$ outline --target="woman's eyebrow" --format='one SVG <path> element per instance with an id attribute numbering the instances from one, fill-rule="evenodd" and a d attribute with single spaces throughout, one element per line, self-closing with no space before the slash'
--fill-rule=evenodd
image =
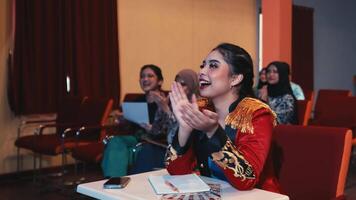
<path id="1" fill-rule="evenodd" d="M 208 63 L 214 63 L 212 62 L 220 63 L 220 61 L 218 60 L 213 59 L 208 61 L 210 62 Z"/>

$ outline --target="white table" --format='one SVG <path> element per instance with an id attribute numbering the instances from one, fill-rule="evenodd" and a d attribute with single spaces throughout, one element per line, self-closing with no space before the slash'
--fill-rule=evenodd
<path id="1" fill-rule="evenodd" d="M 123 189 L 103 189 L 103 184 L 106 180 L 84 183 L 77 186 L 77 192 L 85 195 L 99 199 L 108 200 L 150 200 L 159 199 L 161 195 L 156 195 L 148 180 L 148 175 L 164 175 L 169 173 L 164 169 L 156 171 L 138 174 L 130 176 L 131 180 L 129 184 Z M 289 200 L 288 196 L 283 195 L 266 191 L 259 189 L 255 189 L 247 191 L 240 191 L 234 188 L 226 182 L 220 180 L 204 177 L 203 176 L 203 180 L 208 183 L 220 183 L 222 191 L 222 200 L 227 200 Z"/>

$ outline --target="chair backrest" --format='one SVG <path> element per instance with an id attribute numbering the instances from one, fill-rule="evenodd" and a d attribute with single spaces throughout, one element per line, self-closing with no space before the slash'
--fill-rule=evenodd
<path id="1" fill-rule="evenodd" d="M 305 100 L 310 100 L 312 103 L 314 100 L 314 91 L 312 90 L 308 90 L 304 91 Z"/>
<path id="2" fill-rule="evenodd" d="M 327 89 L 321 89 L 318 91 L 318 95 L 316 99 L 314 110 L 314 119 L 317 119 L 321 116 L 319 115 L 323 115 L 323 110 L 324 112 L 327 108 L 328 110 L 329 105 L 328 103 L 330 102 L 329 99 L 334 97 L 345 96 L 351 96 L 351 91 L 349 90 L 345 90 Z"/>
<path id="3" fill-rule="evenodd" d="M 311 126 L 303 126 L 281 125 L 274 128 L 273 144 L 274 160 L 278 156 L 282 161 L 279 172 L 279 180 L 281 185 L 282 191 L 286 193 L 291 199 L 296 200 L 332 199 L 343 195 L 344 189 L 349 163 L 351 148 L 351 143 L 352 135 L 351 130 L 344 128 L 321 127 Z"/>
<path id="4" fill-rule="evenodd" d="M 60 102 L 57 108 L 57 114 L 56 123 L 59 124 L 75 124 L 79 122 L 79 118 L 78 113 L 79 115 L 81 105 L 87 100 L 87 97 L 71 96 L 67 97 L 66 97 L 62 100 Z M 57 128 L 57 133 L 61 133 L 63 132 L 65 128 L 61 127 Z"/>
<path id="5" fill-rule="evenodd" d="M 79 124 L 82 126 L 93 126 L 104 125 L 107 120 L 110 113 L 112 109 L 113 103 L 113 99 L 101 98 L 89 98 L 85 101 L 84 101 L 80 107 L 79 113 L 78 113 L 80 120 Z M 103 131 L 102 130 L 99 134 L 97 131 L 93 131 L 89 133 L 84 134 L 87 135 L 84 137 L 92 139 L 99 140 L 105 137 L 105 132 Z"/>
<path id="6" fill-rule="evenodd" d="M 145 98 L 145 94 L 141 93 L 127 93 L 127 95 L 126 93 L 123 101 L 126 102 L 137 102 L 146 101 Z"/>
<path id="7" fill-rule="evenodd" d="M 327 109 L 323 110 L 322 115 L 321 115 L 316 119 L 314 124 L 317 125 L 327 126 L 342 127 L 349 128 L 355 131 L 356 129 L 356 97 L 352 96 L 336 96 L 328 98 L 328 99 L 324 105 L 328 105 Z"/>
<path id="8" fill-rule="evenodd" d="M 311 116 L 312 106 L 312 101 L 310 100 L 297 100 L 298 115 L 298 119 L 299 125 L 303 125 L 304 126 L 308 125 L 308 120 L 309 120 Z"/>

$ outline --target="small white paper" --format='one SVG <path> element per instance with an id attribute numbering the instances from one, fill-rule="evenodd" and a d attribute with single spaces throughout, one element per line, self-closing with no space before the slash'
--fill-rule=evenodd
<path id="1" fill-rule="evenodd" d="M 139 124 L 144 123 L 148 124 L 149 123 L 149 119 L 148 106 L 146 102 L 123 102 L 122 106 L 124 118 L 135 123 Z"/>
<path id="2" fill-rule="evenodd" d="M 149 176 L 149 181 L 151 184 L 157 195 L 158 194 L 164 194 L 185 193 L 203 192 L 211 190 L 210 189 L 210 188 L 200 177 L 195 174 L 188 174 L 186 175 L 173 175 L 153 176 Z M 166 180 L 167 181 L 175 186 L 178 190 L 178 191 L 171 189 L 173 188 L 169 186 L 166 184 Z"/>

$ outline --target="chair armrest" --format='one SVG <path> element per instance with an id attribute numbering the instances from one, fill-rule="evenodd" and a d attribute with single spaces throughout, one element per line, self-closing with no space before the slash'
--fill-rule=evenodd
<path id="1" fill-rule="evenodd" d="M 44 130 L 48 128 L 66 128 L 64 132 L 61 135 L 62 138 L 65 138 L 69 132 L 75 131 L 81 127 L 80 124 L 61 124 L 55 123 L 57 124 L 50 124 L 40 125 L 35 133 L 35 135 L 42 135 Z"/>
<path id="2" fill-rule="evenodd" d="M 105 145 L 110 139 L 112 137 L 115 135 L 129 135 L 133 133 L 135 131 L 129 130 L 119 130 L 123 127 L 122 126 L 121 124 L 111 124 L 109 125 L 97 125 L 83 126 L 78 129 L 77 128 L 76 135 L 77 140 L 76 142 L 78 143 L 80 139 L 79 136 L 82 134 L 88 133 L 89 131 L 96 130 L 105 130 L 105 135 L 101 136 L 100 139 Z M 112 133 L 107 133 L 109 131 Z"/>
<path id="3" fill-rule="evenodd" d="M 156 141 L 149 138 L 143 137 L 145 138 L 141 138 L 143 141 L 149 143 L 160 147 L 167 148 L 168 145 L 162 141 Z"/>
<path id="4" fill-rule="evenodd" d="M 82 126 L 78 129 L 77 130 L 76 135 L 78 136 L 87 132 L 85 131 L 98 130 L 103 130 L 113 132 L 112 134 L 106 134 L 109 135 L 127 135 L 132 134 L 133 130 L 123 130 L 121 124 L 112 124 L 108 125 L 94 125 Z"/>
<path id="5" fill-rule="evenodd" d="M 54 122 L 57 120 L 55 119 L 50 119 L 48 120 L 22 120 L 20 125 L 34 124 L 41 123 L 47 123 Z"/>
<path id="6" fill-rule="evenodd" d="M 67 134 L 72 133 L 73 137 L 76 133 L 77 128 L 66 128 L 61 135 L 61 138 L 64 139 L 67 137 Z"/>

